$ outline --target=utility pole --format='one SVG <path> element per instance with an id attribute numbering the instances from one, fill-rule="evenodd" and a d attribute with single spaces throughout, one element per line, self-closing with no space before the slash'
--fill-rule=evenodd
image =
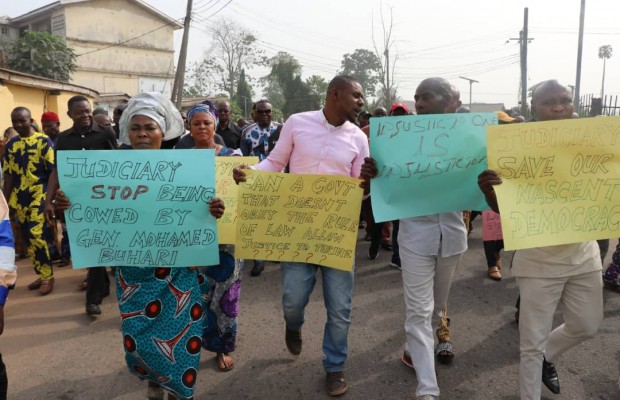
<path id="1" fill-rule="evenodd" d="M 527 98 L 527 48 L 529 41 L 534 39 L 528 37 L 528 10 L 527 6 L 524 10 L 524 19 L 523 28 L 520 32 L 519 38 L 510 38 L 510 40 L 518 40 L 520 44 L 520 57 L 521 79 L 521 97 L 520 101 L 521 105 L 521 114 L 526 117 L 528 115 Z"/>
<path id="2" fill-rule="evenodd" d="M 469 81 L 469 108 L 471 113 L 472 103 L 472 84 L 475 83 L 479 83 L 479 81 L 461 76 L 458 77 L 460 78 Z"/>
<path id="3" fill-rule="evenodd" d="M 193 0 L 188 0 L 186 14 L 184 21 L 184 29 L 178 63 L 173 87 L 171 100 L 175 103 L 176 107 L 180 110 L 183 96 L 184 78 L 187 54 L 187 48 L 190 28 Z"/>
<path id="4" fill-rule="evenodd" d="M 581 0 L 580 22 L 579 27 L 578 51 L 577 60 L 576 75 L 574 97 L 573 101 L 574 107 L 575 112 L 579 113 L 580 91 L 581 70 L 581 66 L 583 46 L 584 27 L 585 7 L 585 0 Z"/>

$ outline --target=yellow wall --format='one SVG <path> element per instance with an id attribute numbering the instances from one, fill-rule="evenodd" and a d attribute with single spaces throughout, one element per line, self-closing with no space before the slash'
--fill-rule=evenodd
<path id="1" fill-rule="evenodd" d="M 41 126 L 40 119 L 43 112 L 48 111 L 56 112 L 59 116 L 61 123 L 61 130 L 69 129 L 72 125 L 72 121 L 67 115 L 67 102 L 69 98 L 77 94 L 72 92 L 62 91 L 57 95 L 51 95 L 47 90 L 7 83 L 4 85 L 0 85 L 0 135 L 6 128 L 11 126 L 10 112 L 17 106 L 22 106 L 28 108 L 38 125 Z M 89 99 L 92 106 L 93 98 L 89 96 L 84 96 Z"/>

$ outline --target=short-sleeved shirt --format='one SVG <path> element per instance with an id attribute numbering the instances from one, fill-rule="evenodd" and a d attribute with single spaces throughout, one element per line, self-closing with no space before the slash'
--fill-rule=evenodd
<path id="1" fill-rule="evenodd" d="M 263 127 L 259 126 L 258 123 L 254 123 L 244 128 L 241 141 L 240 148 L 244 156 L 255 156 L 259 157 L 259 161 L 263 160 L 268 156 L 275 146 L 281 125 L 272 121 L 269 126 Z"/>
<path id="2" fill-rule="evenodd" d="M 48 179 L 55 167 L 53 143 L 47 135 L 36 132 L 27 137 L 16 136 L 7 143 L 4 155 L 3 175 L 12 177 L 13 189 L 9 199 L 9 204 L 12 208 L 25 207 L 38 207 L 43 204 L 46 195 Z"/>
<path id="3" fill-rule="evenodd" d="M 109 150 L 116 149 L 116 139 L 114 131 L 109 127 L 103 127 L 93 122 L 87 132 L 83 133 L 77 133 L 72 127 L 60 133 L 56 142 L 55 150 Z"/>

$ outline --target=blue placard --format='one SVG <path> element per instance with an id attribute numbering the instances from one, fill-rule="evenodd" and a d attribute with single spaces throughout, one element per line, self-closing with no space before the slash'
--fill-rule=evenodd
<path id="1" fill-rule="evenodd" d="M 72 204 L 65 214 L 71 249 L 73 267 L 78 268 L 99 266 L 180 267 L 215 265 L 219 263 L 216 220 L 209 212 L 209 202 L 215 195 L 215 159 L 213 150 L 141 150 L 109 151 L 57 151 L 57 162 L 60 187 Z"/>
<path id="2" fill-rule="evenodd" d="M 377 161 L 378 177 L 371 180 L 371 197 L 374 217 L 377 222 L 463 210 L 484 210 L 488 208 L 483 195 L 477 185 L 477 176 L 487 168 L 486 145 L 486 126 L 498 124 L 496 113 L 460 113 L 450 114 L 421 115 L 377 118 L 370 118 L 370 144 L 371 156 Z"/>

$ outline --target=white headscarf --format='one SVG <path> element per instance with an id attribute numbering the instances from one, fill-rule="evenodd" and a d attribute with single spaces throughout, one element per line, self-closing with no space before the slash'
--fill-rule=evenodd
<path id="1" fill-rule="evenodd" d="M 136 115 L 142 115 L 150 118 L 156 122 L 164 134 L 164 141 L 170 140 L 180 136 L 185 132 L 183 121 L 180 113 L 170 99 L 158 92 L 143 92 L 131 98 L 119 121 L 120 129 L 120 138 L 121 142 L 127 145 L 131 145 L 129 138 L 129 127 L 131 119 Z"/>

